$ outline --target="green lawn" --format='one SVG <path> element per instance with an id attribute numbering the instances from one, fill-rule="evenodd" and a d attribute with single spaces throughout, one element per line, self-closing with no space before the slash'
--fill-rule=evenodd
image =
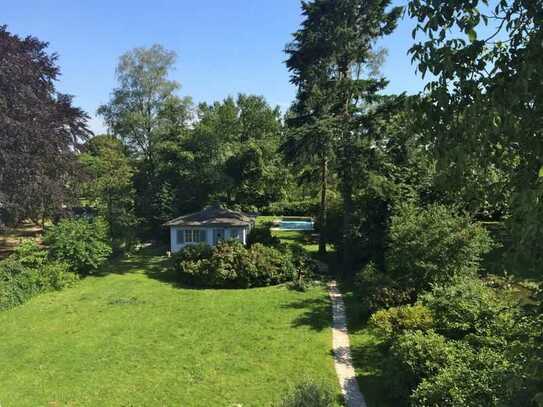
<path id="1" fill-rule="evenodd" d="M 369 407 L 397 407 L 396 403 L 388 398 L 390 384 L 387 380 L 386 366 L 384 364 L 384 356 L 380 348 L 381 342 L 367 323 L 367 316 L 364 309 L 360 306 L 360 302 L 354 297 L 352 292 L 348 287 L 342 286 L 347 314 L 348 326 L 352 355 L 357 378 L 360 387 Z"/>
<path id="2" fill-rule="evenodd" d="M 22 406 L 152 406 L 165 405 L 188 406 L 266 406 L 277 400 L 293 384 L 309 376 L 336 388 L 339 394 L 331 353 L 330 306 L 324 287 L 315 287 L 303 293 L 291 290 L 283 286 L 248 290 L 194 290 L 177 286 L 162 257 L 147 253 L 113 263 L 101 276 L 86 278 L 73 287 L 60 292 L 39 295 L 20 307 L 0 313 L 0 403 L 1 407 Z"/>

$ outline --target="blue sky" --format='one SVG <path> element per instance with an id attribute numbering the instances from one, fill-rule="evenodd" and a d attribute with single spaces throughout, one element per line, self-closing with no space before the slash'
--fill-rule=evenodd
<path id="1" fill-rule="evenodd" d="M 115 87 L 114 71 L 119 56 L 131 48 L 159 43 L 178 54 L 177 66 L 171 76 L 182 84 L 180 95 L 190 95 L 197 102 L 203 101 L 212 102 L 241 92 L 262 95 L 272 104 L 286 108 L 294 98 L 295 90 L 289 82 L 289 75 L 284 63 L 284 47 L 301 22 L 299 0 L 156 0 L 152 1 L 134 0 L 2 0 L 1 24 L 7 24 L 9 31 L 22 35 L 33 35 L 50 43 L 50 50 L 58 53 L 62 76 L 58 86 L 61 91 L 75 95 L 75 102 L 92 116 L 90 127 L 97 132 L 104 130 L 101 120 L 95 116 L 97 107 L 108 101 L 111 90 Z M 388 56 L 382 72 L 390 81 L 388 92 L 400 92 L 417 93 L 425 84 L 416 74 L 407 52 L 413 41 L 411 37 L 412 21 L 404 19 L 394 34 L 381 41 L 380 45 L 388 49 Z M 398 0 L 396 4 L 406 3 Z"/>

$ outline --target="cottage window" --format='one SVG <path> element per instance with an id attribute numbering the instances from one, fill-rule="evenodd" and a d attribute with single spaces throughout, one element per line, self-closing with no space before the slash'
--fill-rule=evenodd
<path id="1" fill-rule="evenodd" d="M 184 230 L 177 230 L 177 243 L 180 244 L 184 244 L 185 242 Z"/>
<path id="2" fill-rule="evenodd" d="M 203 242 L 203 243 L 207 242 L 207 234 L 205 229 L 197 230 L 199 229 L 188 229 L 179 232 L 183 232 L 184 243 L 196 243 Z"/>
<path id="3" fill-rule="evenodd" d="M 231 229 L 230 230 L 230 238 L 233 239 L 241 240 L 241 230 L 238 228 L 233 228 Z"/>

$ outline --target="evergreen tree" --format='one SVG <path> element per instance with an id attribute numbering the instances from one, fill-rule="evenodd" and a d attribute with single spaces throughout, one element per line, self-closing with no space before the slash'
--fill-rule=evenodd
<path id="1" fill-rule="evenodd" d="M 355 163 L 360 157 L 360 151 L 368 134 L 371 130 L 371 107 L 378 99 L 377 95 L 387 84 L 386 80 L 372 75 L 376 54 L 375 43 L 377 39 L 393 31 L 402 12 L 402 7 L 389 8 L 391 0 L 315 0 L 308 2 L 302 2 L 303 13 L 305 18 L 300 29 L 294 35 L 294 40 L 287 48 L 288 59 L 287 65 L 292 74 L 292 82 L 298 86 L 298 101 L 301 111 L 323 129 L 323 120 L 334 122 L 333 145 L 336 161 L 336 170 L 340 184 L 344 212 L 342 254 L 345 272 L 350 272 L 352 267 L 352 223 L 354 182 L 357 176 Z"/>

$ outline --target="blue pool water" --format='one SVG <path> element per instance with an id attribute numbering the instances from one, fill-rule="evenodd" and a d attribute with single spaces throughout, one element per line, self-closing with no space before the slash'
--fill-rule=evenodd
<path id="1" fill-rule="evenodd" d="M 310 231 L 314 229 L 314 222 L 311 220 L 286 220 L 284 219 L 280 221 L 279 225 L 279 229 L 286 230 L 301 230 Z"/>

